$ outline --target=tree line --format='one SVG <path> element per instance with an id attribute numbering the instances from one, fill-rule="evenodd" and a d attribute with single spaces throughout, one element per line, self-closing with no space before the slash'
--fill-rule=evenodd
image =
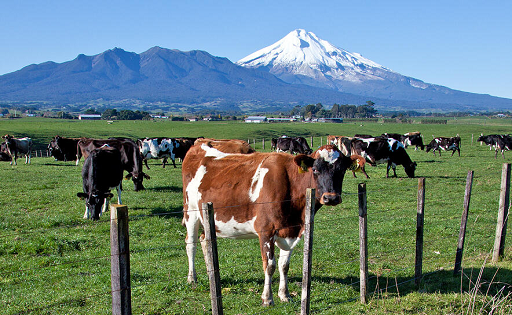
<path id="1" fill-rule="evenodd" d="M 375 103 L 371 101 L 367 101 L 365 105 L 343 105 L 335 104 L 329 109 L 324 108 L 321 103 L 307 105 L 303 107 L 298 105 L 293 108 L 290 113 L 291 116 L 295 116 L 299 115 L 308 118 L 370 118 L 374 117 L 377 113 L 377 111 L 374 107 Z"/>

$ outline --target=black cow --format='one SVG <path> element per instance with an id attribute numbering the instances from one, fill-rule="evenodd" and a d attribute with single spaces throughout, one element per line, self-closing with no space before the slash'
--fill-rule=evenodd
<path id="1" fill-rule="evenodd" d="M 71 161 L 76 160 L 77 154 L 77 147 L 78 141 L 82 138 L 66 138 L 56 135 L 50 142 L 47 148 L 49 155 L 54 157 L 57 161 Z"/>
<path id="2" fill-rule="evenodd" d="M 121 184 L 123 177 L 123 166 L 121 160 L 121 152 L 117 149 L 106 145 L 99 148 L 92 150 L 89 155 L 85 160 L 82 170 L 83 192 L 76 193 L 78 197 L 86 200 L 86 210 L 84 214 L 84 219 L 98 220 L 100 216 L 108 207 L 108 200 L 114 196 L 109 190 L 116 188 L 118 197 L 118 203 L 121 204 Z"/>
<path id="3" fill-rule="evenodd" d="M 401 142 L 391 138 L 387 138 L 377 137 L 378 138 L 360 139 L 354 139 L 351 144 L 351 153 L 363 156 L 366 160 L 369 163 L 373 166 L 387 162 L 387 170 L 386 177 L 389 177 L 389 169 L 393 167 L 394 177 L 397 177 L 396 170 L 396 165 L 403 165 L 403 166 L 408 177 L 413 178 L 417 164 L 411 160 Z"/>
<path id="4" fill-rule="evenodd" d="M 453 156 L 456 150 L 457 151 L 460 158 L 460 147 L 461 139 L 459 135 L 455 136 L 457 137 L 435 137 L 426 147 L 426 152 L 428 152 L 432 150 L 435 157 L 435 152 L 438 151 L 440 156 L 441 156 L 441 150 L 448 151 L 446 150 L 451 150 L 452 152 L 451 156 Z"/>
<path id="5" fill-rule="evenodd" d="M 276 150 L 278 152 L 288 152 L 292 154 L 298 153 L 299 154 L 306 154 L 308 155 L 312 153 L 312 151 L 307 142 L 305 138 L 301 137 L 282 137 L 277 139 Z"/>
<path id="6" fill-rule="evenodd" d="M 13 161 L 8 153 L 7 144 L 5 143 L 1 143 L 0 146 L 0 161 Z"/>
<path id="7" fill-rule="evenodd" d="M 121 162 L 124 170 L 128 172 L 125 178 L 131 178 L 134 184 L 134 191 L 144 190 L 143 182 L 143 178 L 150 179 L 150 177 L 142 171 L 142 158 L 136 143 L 130 139 L 82 139 L 78 141 L 77 148 L 77 159 L 76 164 L 78 165 L 81 156 L 87 157 L 92 151 L 106 144 L 119 150 L 121 154 Z"/>
<path id="8" fill-rule="evenodd" d="M 30 164 L 32 148 L 33 143 L 31 138 L 26 137 L 17 139 L 9 135 L 1 136 L 5 141 L 6 146 L 7 150 L 7 154 L 11 157 L 11 164 L 17 165 L 17 159 L 19 153 L 25 155 L 25 164 Z"/>

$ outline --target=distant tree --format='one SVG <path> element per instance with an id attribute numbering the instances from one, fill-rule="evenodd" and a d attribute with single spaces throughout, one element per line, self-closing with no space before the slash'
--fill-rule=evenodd
<path id="1" fill-rule="evenodd" d="M 107 120 L 113 120 L 118 119 L 118 113 L 116 109 L 106 109 L 102 114 L 102 119 Z"/>
<path id="2" fill-rule="evenodd" d="M 90 108 L 86 110 L 85 109 L 84 114 L 91 115 L 96 115 L 100 114 L 99 112 L 92 108 Z"/>

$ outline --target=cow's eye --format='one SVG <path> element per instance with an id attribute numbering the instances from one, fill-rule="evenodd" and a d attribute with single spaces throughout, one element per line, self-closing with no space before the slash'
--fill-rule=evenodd
<path id="1" fill-rule="evenodd" d="M 312 168 L 314 176 L 315 175 L 319 175 L 321 173 L 317 170 L 319 169 L 313 168 Z"/>

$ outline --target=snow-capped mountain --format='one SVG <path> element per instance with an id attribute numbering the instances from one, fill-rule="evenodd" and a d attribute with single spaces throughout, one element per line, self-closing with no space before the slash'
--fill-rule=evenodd
<path id="1" fill-rule="evenodd" d="M 388 72 L 392 71 L 364 57 L 357 53 L 352 53 L 342 49 L 338 48 L 326 41 L 318 38 L 314 33 L 299 29 L 291 32 L 279 41 L 248 56 L 238 61 L 237 64 L 250 68 L 268 68 L 270 72 L 278 76 L 285 76 L 290 74 L 308 77 L 312 78 L 325 84 L 332 87 L 337 85 L 335 81 L 339 80 L 353 82 L 363 82 L 369 80 L 383 80 L 378 74 L 383 71 Z"/>
<path id="2" fill-rule="evenodd" d="M 334 89 L 339 91 L 373 98 L 377 98 L 400 101 L 453 104 L 465 106 L 473 106 L 482 103 L 484 95 L 459 91 L 438 85 L 426 83 L 420 80 L 402 75 L 364 57 L 357 53 L 353 53 L 337 47 L 326 41 L 318 38 L 314 33 L 299 29 L 293 31 L 277 42 L 267 47 L 257 51 L 238 61 L 237 64 L 244 67 L 257 69 L 272 73 L 287 83 L 299 83 L 319 87 Z M 493 98 L 495 101 L 500 98 Z"/>

